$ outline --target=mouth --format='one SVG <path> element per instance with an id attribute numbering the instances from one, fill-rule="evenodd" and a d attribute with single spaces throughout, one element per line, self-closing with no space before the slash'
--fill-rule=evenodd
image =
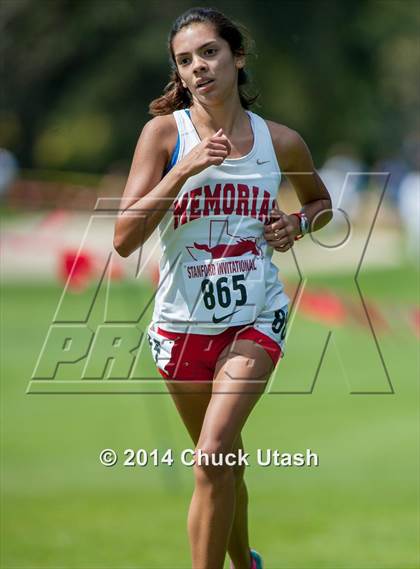
<path id="1" fill-rule="evenodd" d="M 214 80 L 212 79 L 202 79 L 196 83 L 196 87 L 197 89 L 201 89 L 206 87 L 214 82 Z"/>

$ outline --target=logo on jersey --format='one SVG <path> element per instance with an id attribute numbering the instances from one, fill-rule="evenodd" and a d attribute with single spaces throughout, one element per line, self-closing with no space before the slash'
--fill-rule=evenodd
<path id="1" fill-rule="evenodd" d="M 194 260 L 207 259 L 208 255 L 203 256 L 200 252 L 210 253 L 212 260 L 234 257 L 239 257 L 245 255 L 253 255 L 258 258 L 264 258 L 263 250 L 257 243 L 260 238 L 253 236 L 240 236 L 234 235 L 229 232 L 229 219 L 223 220 L 210 220 L 209 227 L 209 234 L 206 243 L 193 242 L 195 244 L 186 246 L 187 251 Z"/>
<path id="2" fill-rule="evenodd" d="M 262 257 L 262 249 L 256 245 L 257 238 L 238 238 L 235 244 L 218 244 L 212 247 L 205 244 L 194 243 L 194 247 L 199 250 L 203 250 L 211 254 L 212 259 L 216 259 L 230 257 L 235 257 L 247 254 L 254 254 L 255 256 Z"/>
<path id="3" fill-rule="evenodd" d="M 265 224 L 270 223 L 270 212 L 275 206 L 276 200 L 268 191 L 255 186 L 250 187 L 246 184 L 219 183 L 212 185 L 205 185 L 186 192 L 174 202 L 172 210 L 173 216 L 174 230 L 183 225 L 202 217 L 225 215 L 251 216 Z"/>
<path id="4" fill-rule="evenodd" d="M 230 313 L 221 317 L 218 317 L 214 314 L 213 313 L 212 320 L 215 325 L 216 324 L 220 323 L 226 320 L 231 317 L 238 312 L 240 311 L 237 309 Z"/>

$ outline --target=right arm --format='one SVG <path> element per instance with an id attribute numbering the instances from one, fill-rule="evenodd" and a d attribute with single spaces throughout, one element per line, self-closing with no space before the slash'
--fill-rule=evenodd
<path id="1" fill-rule="evenodd" d="M 187 179 L 211 165 L 220 165 L 230 152 L 230 145 L 221 130 L 212 137 L 206 138 L 164 176 L 162 176 L 176 142 L 177 131 L 174 119 L 170 116 L 154 117 L 146 124 L 139 138 L 128 178 L 121 201 L 120 210 L 115 224 L 114 247 L 122 257 L 127 257 L 134 251 L 145 243 L 164 216 Z"/>

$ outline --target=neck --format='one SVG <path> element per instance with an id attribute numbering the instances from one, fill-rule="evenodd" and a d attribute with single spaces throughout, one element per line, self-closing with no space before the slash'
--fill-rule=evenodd
<path id="1" fill-rule="evenodd" d="M 232 135 L 237 128 L 240 128 L 243 121 L 249 122 L 246 113 L 240 102 L 239 96 L 234 97 L 220 105 L 206 106 L 195 100 L 191 108 L 192 117 L 195 123 L 200 125 L 205 130 L 217 132 L 221 127 L 227 136 Z"/>

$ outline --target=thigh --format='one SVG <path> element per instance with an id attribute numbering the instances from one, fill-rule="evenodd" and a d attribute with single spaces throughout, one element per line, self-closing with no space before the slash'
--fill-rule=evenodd
<path id="1" fill-rule="evenodd" d="M 207 407 L 199 440 L 199 446 L 219 444 L 223 451 L 230 452 L 238 441 L 243 427 L 249 415 L 264 391 L 274 366 L 272 360 L 265 350 L 250 340 L 237 340 L 225 349 L 221 355 L 217 364 L 213 381 L 211 397 Z"/>
<path id="2" fill-rule="evenodd" d="M 200 438 L 204 420 L 211 397 L 211 386 L 202 384 L 181 383 L 167 382 L 166 384 L 183 422 L 187 429 L 194 444 L 197 445 Z M 240 449 L 244 450 L 243 441 L 240 433 L 232 446 L 232 451 L 236 452 Z"/>
<path id="3" fill-rule="evenodd" d="M 166 381 L 166 385 L 169 392 L 180 415 L 182 420 L 188 431 L 195 445 L 197 444 L 208 405 L 211 398 L 211 384 L 200 382 L 194 382 Z"/>

